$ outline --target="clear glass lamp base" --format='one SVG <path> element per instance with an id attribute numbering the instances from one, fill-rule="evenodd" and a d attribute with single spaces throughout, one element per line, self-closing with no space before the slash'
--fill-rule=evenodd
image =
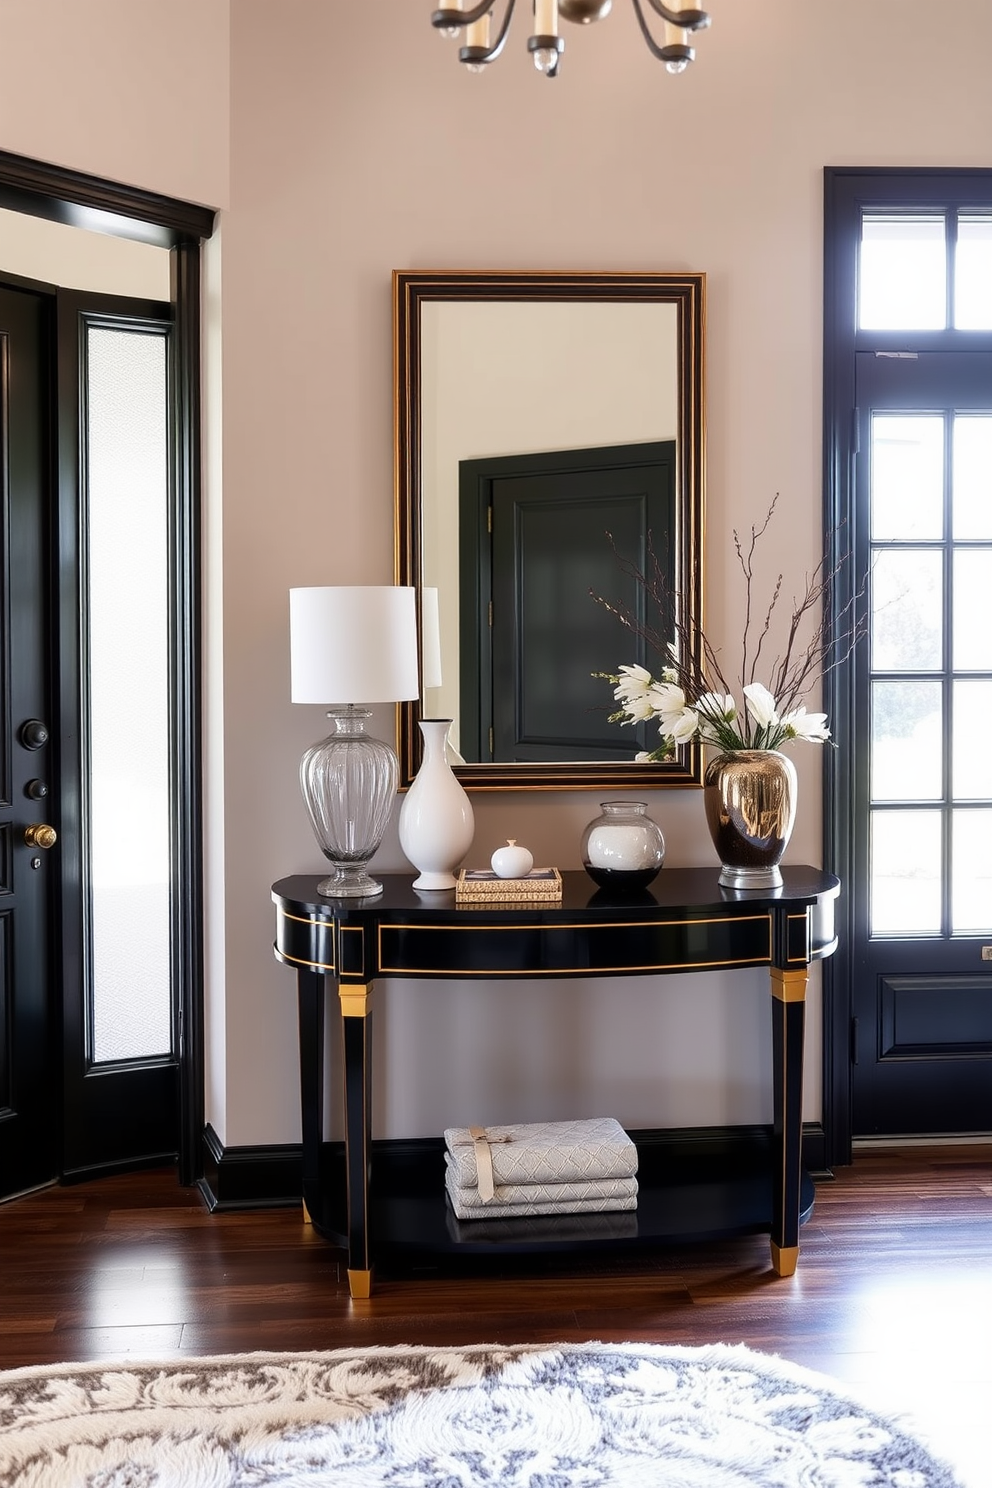
<path id="1" fill-rule="evenodd" d="M 392 747 L 364 732 L 366 720 L 371 717 L 371 709 L 351 706 L 329 710 L 335 731 L 305 752 L 300 765 L 301 789 L 317 842 L 334 871 L 317 885 L 323 897 L 371 897 L 382 892 L 382 885 L 368 874 L 368 865 L 383 838 L 398 787 L 398 761 Z"/>
<path id="2" fill-rule="evenodd" d="M 335 865 L 332 875 L 318 883 L 317 892 L 324 897 L 371 897 L 383 893 L 383 885 L 369 875 L 366 865 Z"/>

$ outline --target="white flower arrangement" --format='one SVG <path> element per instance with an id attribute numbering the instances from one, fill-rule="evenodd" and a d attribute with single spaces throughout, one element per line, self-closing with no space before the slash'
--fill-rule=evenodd
<path id="1" fill-rule="evenodd" d="M 756 681 L 742 686 L 747 711 L 741 713 L 732 695 L 708 691 L 691 702 L 678 682 L 677 669 L 665 667 L 658 681 L 644 668 L 636 664 L 621 666 L 618 675 L 609 679 L 616 683 L 614 696 L 621 706 L 609 719 L 622 724 L 657 719 L 663 743 L 654 751 L 637 753 L 637 762 L 654 762 L 670 758 L 674 749 L 698 736 L 703 743 L 717 746 L 724 752 L 777 749 L 782 744 L 798 739 L 821 743 L 829 739 L 825 713 L 809 713 L 802 704 L 781 715 L 772 692 Z"/>
<path id="2" fill-rule="evenodd" d="M 823 559 L 806 579 L 804 594 L 794 602 L 784 653 L 770 668 L 771 689 L 756 678 L 763 644 L 770 633 L 784 578 L 779 573 L 754 652 L 750 654 L 753 566 L 756 544 L 769 525 L 778 499 L 776 495 L 760 528 L 751 527 L 750 546 L 745 550 L 735 529 L 734 545 L 745 580 L 745 622 L 740 673 L 736 689 L 744 704 L 740 707 L 721 669 L 718 653 L 704 634 L 694 635 L 680 621 L 652 552 L 652 572 L 647 576 L 618 555 L 621 570 L 642 586 L 661 613 L 672 612 L 675 639 L 668 642 L 658 676 L 639 664 L 622 665 L 617 673 L 595 673 L 614 685 L 614 699 L 621 705 L 608 719 L 622 725 L 657 720 L 661 741 L 657 749 L 636 754 L 638 763 L 671 760 L 676 749 L 697 739 L 724 752 L 772 750 L 795 740 L 821 744 L 831 739 L 824 712 L 808 712 L 802 699 L 816 677 L 829 669 L 822 659 L 830 628 L 825 607 L 834 571 L 828 572 Z M 628 609 L 592 595 L 642 640 L 662 650 L 656 634 L 642 625 Z M 848 647 L 854 640 L 854 628 L 847 633 Z M 808 639 L 800 650 L 800 636 L 805 630 Z"/>

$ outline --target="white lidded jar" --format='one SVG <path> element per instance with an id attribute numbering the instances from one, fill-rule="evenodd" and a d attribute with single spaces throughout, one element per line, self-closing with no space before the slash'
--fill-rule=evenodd
<path id="1" fill-rule="evenodd" d="M 581 839 L 581 854 L 583 866 L 596 883 L 602 887 L 615 885 L 630 888 L 646 887 L 656 877 L 664 862 L 665 844 L 661 829 L 646 813 L 646 802 L 618 800 L 601 802 L 601 814 L 588 824 Z"/>
<path id="2" fill-rule="evenodd" d="M 491 866 L 494 873 L 501 879 L 519 879 L 526 878 L 533 868 L 533 856 L 528 849 L 518 844 L 516 839 L 507 839 L 506 845 L 493 852 L 491 859 Z"/>

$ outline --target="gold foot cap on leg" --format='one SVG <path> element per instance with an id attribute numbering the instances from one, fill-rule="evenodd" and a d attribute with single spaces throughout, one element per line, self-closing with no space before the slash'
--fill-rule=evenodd
<path id="1" fill-rule="evenodd" d="M 774 1271 L 780 1277 L 789 1277 L 795 1274 L 799 1256 L 799 1246 L 779 1247 L 776 1242 L 771 1241 L 771 1258 Z"/>
<path id="2" fill-rule="evenodd" d="M 303 1221 L 305 1225 L 312 1225 L 313 1223 L 311 1215 L 305 1200 L 302 1203 Z"/>
<path id="3" fill-rule="evenodd" d="M 347 1270 L 350 1294 L 353 1299 L 366 1299 L 370 1297 L 372 1286 L 372 1270 Z"/>

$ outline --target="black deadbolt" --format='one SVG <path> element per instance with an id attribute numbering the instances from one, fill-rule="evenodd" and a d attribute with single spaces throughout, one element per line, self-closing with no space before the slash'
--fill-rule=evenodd
<path id="1" fill-rule="evenodd" d="M 29 719 L 22 724 L 19 733 L 19 739 L 22 746 L 27 749 L 34 750 L 42 748 L 49 740 L 49 732 L 47 726 L 38 719 Z"/>
<path id="2" fill-rule="evenodd" d="M 30 798 L 36 800 L 41 800 L 47 797 L 48 793 L 48 788 L 47 783 L 39 779 L 30 779 L 25 786 L 25 794 Z"/>

